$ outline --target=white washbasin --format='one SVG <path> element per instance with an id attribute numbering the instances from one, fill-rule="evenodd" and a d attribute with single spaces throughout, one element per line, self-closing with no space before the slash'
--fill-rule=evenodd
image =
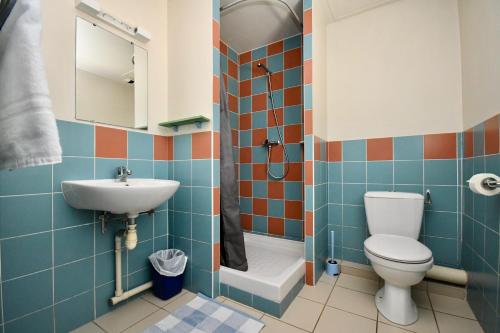
<path id="1" fill-rule="evenodd" d="M 113 179 L 104 179 L 102 180 L 92 180 L 62 181 L 62 187 L 63 195 L 66 201 L 74 208 L 81 209 L 104 211 L 116 214 L 127 214 L 129 218 L 135 218 L 139 213 L 149 211 L 157 207 L 171 197 L 177 190 L 180 184 L 178 181 L 168 180 L 144 179 L 129 179 L 125 182 Z"/>

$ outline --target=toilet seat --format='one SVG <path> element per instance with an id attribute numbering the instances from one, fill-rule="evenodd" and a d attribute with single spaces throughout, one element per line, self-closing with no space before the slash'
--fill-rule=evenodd
<path id="1" fill-rule="evenodd" d="M 433 260 L 431 251 L 423 244 L 412 238 L 402 236 L 385 234 L 377 234 L 369 237 L 364 243 L 365 251 L 376 257 L 397 263 L 408 264 L 423 264 Z"/>

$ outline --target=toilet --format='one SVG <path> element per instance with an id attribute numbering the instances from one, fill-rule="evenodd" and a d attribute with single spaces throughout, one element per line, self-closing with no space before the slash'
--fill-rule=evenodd
<path id="1" fill-rule="evenodd" d="M 375 297 L 375 302 L 378 309 L 388 320 L 401 325 L 410 325 L 418 319 L 418 313 L 417 308 L 411 296 L 411 286 L 418 284 L 424 277 L 426 272 L 433 266 L 433 258 L 431 250 L 418 241 L 421 226 L 424 207 L 424 198 L 421 194 L 396 192 L 367 192 L 364 196 L 365 207 L 370 237 L 364 241 L 364 251 L 366 256 L 370 261 L 375 272 L 384 280 L 385 284 L 377 293 Z"/>

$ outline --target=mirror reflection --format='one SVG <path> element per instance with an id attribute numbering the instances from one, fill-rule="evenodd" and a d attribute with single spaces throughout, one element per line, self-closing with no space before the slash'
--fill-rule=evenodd
<path id="1" fill-rule="evenodd" d="M 100 27 L 81 18 L 77 18 L 76 49 L 76 119 L 138 129 L 147 129 L 147 51 L 131 42 L 120 37 Z"/>

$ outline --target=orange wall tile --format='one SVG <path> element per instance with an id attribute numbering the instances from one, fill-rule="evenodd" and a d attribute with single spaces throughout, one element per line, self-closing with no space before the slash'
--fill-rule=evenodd
<path id="1" fill-rule="evenodd" d="M 464 157 L 468 158 L 474 156 L 474 145 L 473 147 L 474 139 L 474 135 L 473 130 L 472 128 L 464 132 Z"/>
<path id="2" fill-rule="evenodd" d="M 492 154 L 497 154 L 499 151 L 499 142 L 500 138 L 499 127 L 499 116 L 497 115 L 487 120 L 484 124 L 485 136 L 485 154 L 489 155 Z"/>
<path id="3" fill-rule="evenodd" d="M 267 180 L 267 165 L 263 163 L 253 163 L 252 166 L 252 179 L 255 180 Z"/>
<path id="4" fill-rule="evenodd" d="M 240 130 L 248 130 L 252 128 L 252 123 L 251 114 L 241 114 L 239 118 L 239 122 Z"/>
<path id="5" fill-rule="evenodd" d="M 284 102 L 285 106 L 289 106 L 298 105 L 302 103 L 302 95 L 301 88 L 299 85 L 298 87 L 294 87 L 285 89 L 284 92 Z"/>
<path id="6" fill-rule="evenodd" d="M 279 41 L 268 45 L 267 51 L 268 51 L 267 55 L 269 56 L 283 52 L 283 48 L 284 44 L 283 41 Z"/>
<path id="7" fill-rule="evenodd" d="M 328 142 L 328 161 L 331 162 L 337 162 L 342 161 L 342 142 L 340 141 L 331 141 L 333 142 Z"/>
<path id="8" fill-rule="evenodd" d="M 282 236 L 284 235 L 284 220 L 281 218 L 268 217 L 268 231 L 270 234 Z"/>
<path id="9" fill-rule="evenodd" d="M 174 151 L 173 137 L 171 136 L 170 135 L 167 139 L 168 143 L 168 160 L 172 160 L 174 159 L 174 155 L 173 151 Z"/>
<path id="10" fill-rule="evenodd" d="M 267 137 L 267 128 L 261 128 L 257 129 L 253 129 L 252 132 L 252 146 L 262 146 L 263 143 Z"/>
<path id="11" fill-rule="evenodd" d="M 257 66 L 260 62 L 261 63 L 266 66 L 267 66 L 267 60 L 264 58 L 252 62 L 252 78 L 258 77 L 266 75 L 266 71 L 264 69 Z"/>
<path id="12" fill-rule="evenodd" d="M 302 65 L 302 50 L 301 48 L 297 48 L 285 52 L 284 55 L 284 68 L 287 69 L 300 66 Z"/>
<path id="13" fill-rule="evenodd" d="M 376 139 L 367 139 L 367 161 L 392 160 L 393 158 L 393 138 L 378 138 Z"/>
<path id="14" fill-rule="evenodd" d="M 261 111 L 268 109 L 267 108 L 267 94 L 264 93 L 262 94 L 252 96 L 252 112 Z"/>
<path id="15" fill-rule="evenodd" d="M 267 199 L 253 198 L 253 213 L 257 215 L 267 216 L 268 212 L 267 205 L 268 200 Z"/>
<path id="16" fill-rule="evenodd" d="M 154 159 L 157 160 L 168 160 L 168 147 L 169 149 L 168 141 L 168 137 L 166 136 L 154 135 Z"/>
<path id="17" fill-rule="evenodd" d="M 305 264 L 306 270 L 305 281 L 307 285 L 309 285 L 313 286 L 314 284 L 314 267 L 312 262 L 307 261 Z"/>
<path id="18" fill-rule="evenodd" d="M 252 195 L 252 182 L 250 181 L 240 181 L 240 195 L 246 197 L 251 197 Z"/>
<path id="19" fill-rule="evenodd" d="M 303 75 L 304 77 L 304 84 L 311 84 L 312 82 L 312 60 L 309 59 L 309 60 L 304 61 Z"/>
<path id="20" fill-rule="evenodd" d="M 252 222 L 252 216 L 247 214 L 240 214 L 240 223 L 241 227 L 245 230 L 251 231 L 253 223 Z"/>
<path id="21" fill-rule="evenodd" d="M 219 271 L 220 269 L 220 243 L 215 243 L 213 246 L 213 261 L 212 259 L 213 265 L 213 271 Z"/>
<path id="22" fill-rule="evenodd" d="M 312 9 L 309 9 L 303 13 L 303 33 L 304 35 L 311 34 L 312 32 Z"/>
<path id="23" fill-rule="evenodd" d="M 305 110 L 303 114 L 304 114 L 304 134 L 307 135 L 308 135 L 312 134 L 313 130 L 313 123 L 312 110 Z"/>
<path id="24" fill-rule="evenodd" d="M 252 152 L 251 147 L 241 147 L 240 150 L 240 163 L 251 163 L 252 161 Z"/>
<path id="25" fill-rule="evenodd" d="M 216 187 L 217 188 L 213 188 L 213 214 L 215 215 L 219 215 L 220 213 L 220 188 Z"/>
<path id="26" fill-rule="evenodd" d="M 290 181 L 302 181 L 303 179 L 302 172 L 303 174 L 303 164 L 301 163 L 289 163 L 289 171 L 286 177 L 285 176 L 285 180 Z"/>
<path id="27" fill-rule="evenodd" d="M 283 112 L 284 112 L 283 108 L 277 108 L 276 111 L 276 115 L 278 119 L 278 126 L 282 126 L 284 123 L 284 116 Z M 277 125 L 276 124 L 273 111 L 269 109 L 268 114 L 268 127 L 274 127 Z"/>
<path id="28" fill-rule="evenodd" d="M 213 103 L 217 103 L 216 104 L 220 103 L 220 86 L 219 79 L 217 76 L 213 76 Z"/>
<path id="29" fill-rule="evenodd" d="M 268 197 L 272 199 L 284 199 L 284 183 L 281 181 L 269 181 L 268 184 Z"/>
<path id="30" fill-rule="evenodd" d="M 251 95 L 251 80 L 243 80 L 245 81 L 240 81 L 239 86 L 239 91 L 240 97 L 246 97 Z"/>
<path id="31" fill-rule="evenodd" d="M 305 174 L 305 179 L 304 181 L 305 185 L 313 185 L 313 161 L 306 161 L 304 162 Z"/>
<path id="32" fill-rule="evenodd" d="M 100 126 L 96 126 L 95 131 L 95 156 L 105 158 L 127 158 L 127 132 L 124 130 Z"/>
<path id="33" fill-rule="evenodd" d="M 219 132 L 213 132 L 213 158 L 216 159 L 220 159 L 220 136 Z"/>
<path id="34" fill-rule="evenodd" d="M 303 205 L 302 201 L 293 201 L 285 200 L 285 218 L 290 219 L 294 219 L 301 220 L 303 217 L 303 213 L 302 208 L 303 210 Z"/>
<path id="35" fill-rule="evenodd" d="M 218 22 L 214 20 L 212 22 L 213 41 L 213 46 L 218 49 L 220 46 L 220 26 Z"/>
<path id="36" fill-rule="evenodd" d="M 238 67 L 236 63 L 235 63 L 230 59 L 228 59 L 228 74 L 235 79 L 238 79 Z"/>
<path id="37" fill-rule="evenodd" d="M 239 55 L 239 62 L 240 64 L 244 64 L 250 62 L 251 60 L 251 52 L 246 52 Z"/>
<path id="38" fill-rule="evenodd" d="M 299 143 L 302 139 L 302 127 L 299 123 L 295 125 L 286 125 L 284 129 L 284 139 L 285 143 Z"/>
<path id="39" fill-rule="evenodd" d="M 309 211 L 306 211 L 305 214 L 305 235 L 308 236 L 313 236 L 313 225 L 314 217 L 313 212 Z"/>
<path id="40" fill-rule="evenodd" d="M 433 134 L 424 136 L 424 159 L 452 159 L 457 157 L 456 148 L 457 150 L 456 141 L 456 133 L 446 133 L 444 134 Z"/>
<path id="41" fill-rule="evenodd" d="M 211 158 L 211 132 L 205 132 L 192 133 L 192 159 L 207 159 Z"/>

